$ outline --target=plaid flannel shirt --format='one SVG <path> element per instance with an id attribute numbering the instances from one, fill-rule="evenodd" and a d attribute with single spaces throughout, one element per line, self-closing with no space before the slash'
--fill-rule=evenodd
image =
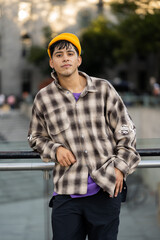
<path id="1" fill-rule="evenodd" d="M 78 72 L 87 78 L 87 84 L 81 95 L 77 102 L 71 92 L 61 87 L 55 77 L 52 83 L 39 91 L 35 98 L 32 111 L 32 117 L 30 125 L 28 141 L 31 147 L 35 150 L 39 152 L 41 157 L 45 162 L 54 161 L 55 165 L 53 172 L 53 179 L 55 191 L 59 194 L 85 194 L 87 190 L 88 173 L 96 183 L 103 189 L 113 196 L 115 188 L 115 175 L 114 166 L 122 171 L 125 177 L 134 171 L 140 160 L 140 157 L 136 150 L 136 134 L 135 127 L 122 100 L 111 84 L 107 80 L 91 77 L 84 73 Z M 60 145 L 70 150 L 74 155 L 77 161 L 73 165 L 66 167 L 61 166 L 56 159 L 56 150 Z"/>

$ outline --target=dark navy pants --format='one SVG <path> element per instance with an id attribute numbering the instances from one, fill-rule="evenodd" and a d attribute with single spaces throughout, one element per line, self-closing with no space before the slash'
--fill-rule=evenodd
<path id="1" fill-rule="evenodd" d="M 119 218 L 121 202 L 121 193 L 115 198 L 110 198 L 108 193 L 107 193 L 102 190 L 100 190 L 97 194 L 92 196 L 81 198 L 72 198 L 68 195 L 60 195 L 56 196 L 51 199 L 50 206 L 52 206 L 52 222 L 53 236 L 53 240 L 85 240 L 87 235 L 89 240 L 117 240 L 118 229 L 119 223 Z"/>

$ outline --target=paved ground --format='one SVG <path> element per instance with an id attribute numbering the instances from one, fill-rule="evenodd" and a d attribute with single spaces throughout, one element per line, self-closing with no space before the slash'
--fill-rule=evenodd
<path id="1" fill-rule="evenodd" d="M 0 240 L 51 240 L 50 211 L 48 207 L 48 202 L 52 192 L 52 180 L 47 181 L 43 179 L 43 173 L 37 171 L 29 172 L 25 171 L 19 172 L 0 172 Z M 157 219 L 157 205 L 155 195 L 148 191 L 148 196 L 147 200 L 138 206 L 130 202 L 122 205 L 120 229 L 118 240 L 160 240 L 160 226 Z M 8 150 L 29 150 L 26 138 L 29 120 L 19 113 L 19 111 L 15 111 L 6 116 L 0 116 L 0 151 Z M 39 160 L 30 160 L 34 162 Z M 17 162 L 18 160 L 11 160 Z M 7 160 L 2 160 L 8 162 Z"/>

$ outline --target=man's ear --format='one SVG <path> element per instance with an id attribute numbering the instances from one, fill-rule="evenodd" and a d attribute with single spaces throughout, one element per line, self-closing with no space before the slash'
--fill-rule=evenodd
<path id="1" fill-rule="evenodd" d="M 53 67 L 53 62 L 51 58 L 49 60 L 49 64 L 52 69 Z"/>
<path id="2" fill-rule="evenodd" d="M 78 56 L 78 67 L 81 65 L 82 61 L 82 57 L 80 56 Z"/>

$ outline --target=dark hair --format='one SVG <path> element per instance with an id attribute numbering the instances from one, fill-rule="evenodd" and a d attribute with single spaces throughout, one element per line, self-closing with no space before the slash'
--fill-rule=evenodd
<path id="1" fill-rule="evenodd" d="M 71 45 L 72 45 L 77 53 L 78 56 L 79 54 L 79 52 L 76 46 L 75 46 L 70 42 L 66 40 L 60 40 L 56 42 L 51 45 L 49 49 L 50 49 L 51 57 L 52 57 L 54 51 L 57 46 L 58 50 L 66 48 L 68 50 L 70 46 Z"/>

